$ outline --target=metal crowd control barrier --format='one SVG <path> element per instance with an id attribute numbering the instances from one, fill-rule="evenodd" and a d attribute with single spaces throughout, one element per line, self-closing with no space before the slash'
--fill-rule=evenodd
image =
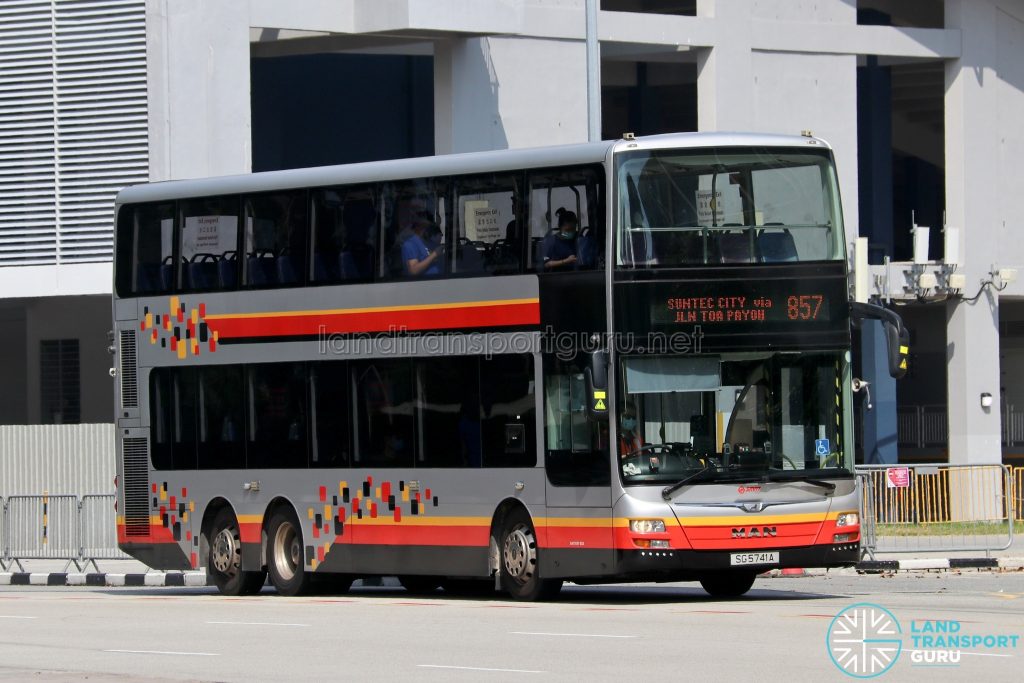
<path id="1" fill-rule="evenodd" d="M 866 554 L 873 557 L 875 553 L 990 551 L 1006 549 L 1012 544 L 1015 513 L 1015 498 L 1020 498 L 1019 487 L 1015 492 L 1013 475 L 1008 467 L 1001 465 L 954 465 L 938 464 L 858 466 L 857 471 L 862 483 L 862 546 Z"/>
<path id="2" fill-rule="evenodd" d="M 80 541 L 79 558 L 87 567 L 90 563 L 98 570 L 95 560 L 131 559 L 128 555 L 118 549 L 116 526 L 116 516 L 114 508 L 115 494 L 90 494 L 81 496 L 79 511 L 79 534 Z"/>
<path id="3" fill-rule="evenodd" d="M 876 544 L 875 531 L 876 533 L 873 479 L 870 473 L 857 471 L 856 475 L 861 492 L 859 504 L 859 515 L 861 523 L 861 559 L 866 556 L 873 559 Z"/>
<path id="4" fill-rule="evenodd" d="M 0 495 L 0 571 L 7 571 L 7 559 L 6 540 L 7 536 L 6 527 L 6 504 L 3 497 Z"/>
<path id="5" fill-rule="evenodd" d="M 1012 498 L 1016 521 L 1024 521 L 1024 466 L 1012 468 L 1013 483 L 1012 488 L 1013 494 Z"/>
<path id="6" fill-rule="evenodd" d="M 79 559 L 80 551 L 77 541 L 78 497 L 74 495 L 45 495 L 39 496 L 10 496 L 7 501 L 5 514 L 8 528 L 5 556 L 22 570 L 20 561 L 24 559 L 39 559 L 66 560 L 65 569 L 73 564 L 80 569 Z"/>
<path id="7" fill-rule="evenodd" d="M 0 568 L 5 571 L 13 567 L 24 572 L 21 560 L 66 560 L 63 572 L 73 565 L 80 572 L 91 563 L 98 570 L 95 561 L 105 559 L 130 559 L 117 548 L 114 503 L 114 494 L 76 496 L 78 495 L 18 495 L 0 498 L 0 508 L 3 514 L 0 523 Z"/>

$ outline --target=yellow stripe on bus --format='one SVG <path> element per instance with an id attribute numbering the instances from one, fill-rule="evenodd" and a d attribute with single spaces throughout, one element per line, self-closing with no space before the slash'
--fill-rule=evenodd
<path id="1" fill-rule="evenodd" d="M 801 514 L 767 515 L 759 514 L 747 514 L 740 516 L 712 516 L 679 518 L 679 522 L 684 526 L 717 526 L 776 524 L 822 522 L 827 519 L 826 513 L 804 513 Z"/>
<path id="2" fill-rule="evenodd" d="M 435 310 L 484 307 L 539 303 L 539 298 L 495 300 L 430 304 L 404 305 L 358 308 L 313 310 L 240 313 L 206 314 L 205 319 L 209 320 L 245 318 L 297 317 L 332 315 L 358 314 L 422 310 Z"/>

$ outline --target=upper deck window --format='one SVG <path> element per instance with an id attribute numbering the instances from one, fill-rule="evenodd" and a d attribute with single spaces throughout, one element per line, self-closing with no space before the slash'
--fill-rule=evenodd
<path id="1" fill-rule="evenodd" d="M 245 248 L 244 283 L 251 287 L 269 287 L 295 285 L 303 282 L 306 265 L 307 205 L 305 191 L 295 191 L 254 195 L 245 198 L 243 203 L 245 222 Z"/>
<path id="2" fill-rule="evenodd" d="M 237 284 L 238 272 L 237 265 L 239 201 L 237 197 L 212 197 L 180 202 L 180 262 L 179 287 L 181 291 L 199 291 L 234 288 Z"/>
<path id="3" fill-rule="evenodd" d="M 829 151 L 786 148 L 712 149 L 640 151 L 621 154 L 617 165 L 618 221 L 617 266 L 626 268 L 667 267 L 713 264 L 840 260 L 844 258 L 842 220 L 833 165 Z"/>
<path id="4" fill-rule="evenodd" d="M 117 253 L 117 289 L 120 296 L 143 295 L 171 291 L 173 280 L 173 258 L 174 202 L 154 203 L 124 208 L 118 216 Z"/>

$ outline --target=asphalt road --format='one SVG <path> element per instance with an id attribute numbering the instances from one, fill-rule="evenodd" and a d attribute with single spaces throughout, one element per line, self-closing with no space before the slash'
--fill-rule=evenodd
<path id="1" fill-rule="evenodd" d="M 525 604 L 496 599 L 450 598 L 441 593 L 419 599 L 397 588 L 357 588 L 345 595 L 281 598 L 268 588 L 253 598 L 225 598 L 206 588 L 106 589 L 0 586 L 0 681 L 261 681 L 382 680 L 423 681 L 672 680 L 799 681 L 852 680 L 830 658 L 827 636 L 838 613 L 855 603 L 871 603 L 887 609 L 902 628 L 902 649 L 892 667 L 877 677 L 881 681 L 928 680 L 1020 681 L 1024 667 L 1024 573 L 950 572 L 759 579 L 747 598 L 716 602 L 693 584 L 566 587 L 557 603 Z M 912 639 L 929 625 L 954 623 L 960 635 L 1017 636 L 1015 648 L 960 648 L 959 663 L 938 665 L 913 652 L 932 651 Z"/>

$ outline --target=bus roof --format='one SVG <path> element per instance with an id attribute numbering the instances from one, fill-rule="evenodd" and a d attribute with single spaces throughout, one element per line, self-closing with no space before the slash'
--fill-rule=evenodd
<path id="1" fill-rule="evenodd" d="M 543 147 L 476 152 L 265 172 L 140 184 L 124 188 L 117 196 L 117 204 L 160 201 L 183 198 L 259 192 L 310 187 L 367 183 L 414 178 L 508 171 L 528 168 L 551 167 L 603 162 L 609 153 L 638 149 L 699 148 L 741 146 L 762 147 L 793 147 L 814 144 L 828 149 L 828 144 L 819 139 L 803 136 L 750 133 L 707 132 L 703 133 L 676 133 L 606 141 Z"/>

